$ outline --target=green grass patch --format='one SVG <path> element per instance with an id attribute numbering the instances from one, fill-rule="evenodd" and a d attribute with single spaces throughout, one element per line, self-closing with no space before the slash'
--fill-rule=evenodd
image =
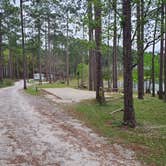
<path id="1" fill-rule="evenodd" d="M 135 129 L 126 128 L 121 126 L 123 116 L 123 112 L 118 112 L 112 115 L 111 116 L 111 112 L 123 107 L 123 99 L 120 95 L 118 100 L 117 98 L 117 94 L 114 100 L 114 96 L 104 105 L 100 105 L 94 101 L 85 101 L 78 104 L 73 105 L 68 108 L 69 112 L 70 113 L 86 123 L 90 127 L 94 129 L 97 132 L 104 136 L 108 137 L 111 142 L 116 143 L 114 142 L 121 144 L 126 147 L 133 149 L 137 154 L 139 159 L 144 161 L 149 165 L 154 164 L 160 166 L 166 165 L 166 103 L 155 98 L 149 97 L 151 96 L 146 96 L 144 100 L 135 99 L 134 104 L 135 102 L 135 107 L 136 119 L 138 124 Z"/>
<path id="2" fill-rule="evenodd" d="M 25 90 L 28 94 L 32 95 L 37 96 L 41 94 L 41 90 L 39 89 L 35 86 L 30 86 Z"/>
<path id="3" fill-rule="evenodd" d="M 67 87 L 76 88 L 77 84 L 76 85 L 76 80 L 71 80 L 69 86 L 68 86 L 64 83 L 60 82 L 50 83 L 46 83 L 40 84 L 37 82 L 32 82 L 32 85 L 27 88 L 26 92 L 31 95 L 40 95 L 41 93 L 41 89 L 50 88 L 63 88 Z"/>
<path id="4" fill-rule="evenodd" d="M 1 82 L 0 83 L 0 88 L 2 88 L 14 85 L 14 81 L 10 79 L 5 79 Z"/>
<path id="5" fill-rule="evenodd" d="M 62 83 L 53 83 L 49 84 L 51 83 L 47 83 L 45 84 L 39 85 L 35 85 L 39 88 L 62 88 L 67 87 L 67 85 Z"/>

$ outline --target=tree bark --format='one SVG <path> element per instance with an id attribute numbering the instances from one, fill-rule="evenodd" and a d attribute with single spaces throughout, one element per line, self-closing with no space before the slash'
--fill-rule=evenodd
<path id="1" fill-rule="evenodd" d="M 25 90 L 26 88 L 27 90 L 26 79 L 26 60 L 25 51 L 24 36 L 24 30 L 23 15 L 23 0 L 20 0 L 20 8 L 21 12 L 20 10 L 21 20 L 21 26 L 22 40 L 22 48 L 23 62 L 23 75 L 24 85 L 23 85 Z"/>
<path id="2" fill-rule="evenodd" d="M 101 49 L 102 35 L 101 37 L 102 33 L 102 29 L 101 16 L 101 2 L 100 0 L 96 0 L 94 4 L 95 12 L 95 26 L 96 24 L 95 29 L 95 39 L 96 47 L 95 51 L 96 59 L 96 99 L 99 103 L 103 103 L 104 101 L 103 85 L 102 74 L 102 66 L 101 53 Z"/>
<path id="3" fill-rule="evenodd" d="M 41 45 L 41 39 L 40 34 L 41 36 L 41 24 L 40 26 L 41 22 L 40 24 L 40 18 L 38 18 L 38 65 L 39 79 L 39 84 L 42 84 L 42 76 L 41 63 L 41 47 L 40 49 Z"/>
<path id="4" fill-rule="evenodd" d="M 163 0 L 162 0 L 161 9 L 161 35 L 160 50 L 160 64 L 159 79 L 159 99 L 163 99 L 163 57 L 164 43 L 164 34 L 163 36 L 164 28 L 164 7 Z"/>
<path id="5" fill-rule="evenodd" d="M 2 13 L 0 13 L 0 82 L 4 81 L 3 80 L 3 63 L 2 50 Z"/>
<path id="6" fill-rule="evenodd" d="M 91 44 L 93 40 L 93 27 L 92 23 L 93 19 L 92 8 L 92 0 L 88 0 L 88 20 L 89 36 L 89 43 Z M 93 90 L 93 51 L 92 46 L 90 46 L 89 51 L 89 90 Z"/>
<path id="7" fill-rule="evenodd" d="M 12 79 L 13 79 L 13 57 L 11 47 L 11 43 L 9 38 L 9 56 L 8 54 L 9 58 L 9 78 Z"/>
<path id="8" fill-rule="evenodd" d="M 52 65 L 51 62 L 51 40 L 50 27 L 50 19 L 48 16 L 48 69 L 47 69 L 49 72 L 49 83 L 52 83 L 52 78 L 51 65 Z"/>
<path id="9" fill-rule="evenodd" d="M 111 61 L 110 46 L 109 42 L 110 40 L 110 29 L 109 31 L 110 23 L 111 16 L 109 12 L 108 21 L 108 25 L 107 40 L 107 48 L 108 46 L 107 54 L 108 68 L 108 90 L 111 90 L 111 65 L 110 61 Z"/>
<path id="10" fill-rule="evenodd" d="M 16 78 L 19 79 L 20 78 L 19 73 L 19 64 L 18 55 L 16 55 Z"/>
<path id="11" fill-rule="evenodd" d="M 81 88 L 84 88 L 85 84 L 84 86 L 85 83 L 84 80 L 85 82 L 84 77 L 84 60 L 85 62 L 84 57 L 84 52 L 82 52 L 82 68 L 81 72 L 82 70 L 81 77 Z M 84 41 L 85 39 L 85 35 L 84 34 L 85 28 L 84 21 L 82 26 L 83 30 L 83 37 L 82 35 L 83 39 Z"/>
<path id="12" fill-rule="evenodd" d="M 164 61 L 164 88 L 165 86 L 164 93 L 164 100 L 166 103 L 166 1 L 164 5 L 165 11 L 165 48 Z"/>
<path id="13" fill-rule="evenodd" d="M 137 34 L 137 40 L 138 56 L 138 99 L 143 99 L 144 93 L 144 0 L 140 0 L 138 4 L 137 5 L 137 29 L 138 27 Z M 141 9 L 140 7 L 141 5 Z"/>
<path id="14" fill-rule="evenodd" d="M 66 50 L 66 77 L 67 85 L 69 85 L 69 78 L 70 80 L 69 71 L 69 33 L 68 35 L 69 31 L 69 14 L 67 10 L 67 26 L 66 24 L 67 28 L 67 37 Z"/>
<path id="15" fill-rule="evenodd" d="M 97 85 L 97 60 L 95 50 L 93 50 L 93 90 L 96 91 Z"/>
<path id="16" fill-rule="evenodd" d="M 116 16 L 117 8 L 117 1 L 115 0 L 113 1 L 114 13 L 114 30 L 113 45 L 113 73 L 112 71 L 113 75 L 113 91 L 117 92 L 118 91 L 117 78 L 117 14 Z"/>
<path id="17" fill-rule="evenodd" d="M 152 51 L 152 77 L 151 75 L 152 79 L 152 96 L 155 97 L 155 41 L 154 39 Z M 158 17 L 157 17 L 156 16 L 155 24 L 154 33 L 154 37 L 153 38 L 155 39 L 156 38 L 156 34 L 158 19 Z M 158 16 L 158 13 L 157 15 Z"/>
<path id="18" fill-rule="evenodd" d="M 123 47 L 124 73 L 124 118 L 123 116 L 124 125 L 135 127 L 136 125 L 134 109 L 133 102 L 133 88 L 132 69 L 132 55 L 131 48 L 132 44 L 131 37 L 131 1 L 129 0 L 123 0 Z"/>

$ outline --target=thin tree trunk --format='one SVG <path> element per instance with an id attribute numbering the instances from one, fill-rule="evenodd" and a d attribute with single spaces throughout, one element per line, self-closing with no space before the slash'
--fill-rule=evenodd
<path id="1" fill-rule="evenodd" d="M 35 54 L 33 50 L 32 55 L 32 73 L 34 77 L 35 71 Z"/>
<path id="2" fill-rule="evenodd" d="M 16 78 L 19 79 L 20 78 L 19 73 L 19 64 L 18 55 L 16 55 Z"/>
<path id="3" fill-rule="evenodd" d="M 164 28 L 164 7 L 163 0 L 162 0 L 161 13 L 161 35 L 160 50 L 160 65 L 159 80 L 159 99 L 163 99 L 163 54 L 164 46 L 163 48 L 164 44 L 164 34 L 163 36 Z"/>
<path id="4" fill-rule="evenodd" d="M 165 11 L 165 48 L 164 61 L 164 88 L 165 86 L 164 93 L 164 100 L 166 103 L 166 1 L 164 5 Z"/>
<path id="5" fill-rule="evenodd" d="M 117 78 L 117 14 L 116 16 L 117 8 L 117 1 L 115 0 L 113 2 L 114 4 L 113 8 L 114 6 L 114 30 L 113 45 L 113 73 L 112 71 L 113 75 L 113 91 L 117 92 L 118 91 Z"/>
<path id="6" fill-rule="evenodd" d="M 40 18 L 38 18 L 38 65 L 39 79 L 39 84 L 42 84 L 42 76 L 41 63 L 41 50 L 40 46 L 41 48 L 41 43 L 40 45 L 41 41 L 41 37 L 40 39 L 41 31 L 41 27 L 40 26 L 41 22 L 40 24 Z"/>
<path id="7" fill-rule="evenodd" d="M 16 79 L 16 57 L 17 56 L 13 55 L 13 73 L 12 71 L 13 78 L 11 79 Z"/>
<path id="8" fill-rule="evenodd" d="M 22 5 L 23 1 L 24 0 L 20 0 L 20 8 L 21 12 L 20 10 L 21 14 L 21 25 L 22 39 L 22 48 L 23 62 L 23 75 L 24 85 L 24 89 L 27 89 L 26 82 L 26 59 L 25 52 L 25 48 L 24 44 L 25 46 L 24 41 L 24 31 L 23 16 L 23 3 Z"/>
<path id="9" fill-rule="evenodd" d="M 10 43 L 11 45 L 10 40 L 9 38 L 9 44 L 10 42 L 9 47 L 9 78 L 12 79 L 13 79 L 13 57 L 11 47 Z"/>
<path id="10" fill-rule="evenodd" d="M 1 24 L 2 20 L 2 13 L 0 13 L 0 82 L 4 81 L 3 80 L 3 63 L 2 50 L 2 27 L 1 29 L 2 23 Z"/>
<path id="11" fill-rule="evenodd" d="M 48 53 L 49 55 L 48 50 L 48 46 L 47 48 L 48 44 L 47 39 L 48 34 L 47 31 L 47 26 L 45 22 L 45 55 L 46 55 L 45 59 L 46 65 L 45 66 L 46 80 L 47 82 L 49 79 L 49 73 L 48 69 L 49 63 L 49 56 Z M 49 17 L 48 18 L 49 20 Z"/>
<path id="12" fill-rule="evenodd" d="M 152 52 L 152 77 L 151 75 L 152 79 L 152 96 L 155 97 L 155 40 L 154 39 L 153 45 Z M 154 37 L 153 38 L 155 39 L 156 37 L 156 33 L 157 27 L 158 17 L 157 17 L 156 16 L 155 24 L 154 33 Z M 158 16 L 158 13 L 157 15 Z"/>
<path id="13" fill-rule="evenodd" d="M 138 45 L 138 59 L 139 57 L 138 64 L 138 97 L 139 99 L 143 99 L 144 93 L 144 0 L 142 0 L 139 2 L 141 3 L 137 5 L 137 9 L 138 15 L 137 13 L 138 25 L 137 23 L 138 27 L 138 33 L 137 37 L 138 37 L 137 41 Z M 141 5 L 141 11 L 140 9 L 139 5 L 140 7 Z"/>
<path id="14" fill-rule="evenodd" d="M 92 74 L 93 78 L 93 90 L 96 91 L 97 85 L 97 60 L 95 50 L 93 50 L 93 54 L 92 63 L 93 69 L 92 67 L 93 76 Z"/>
<path id="15" fill-rule="evenodd" d="M 110 72 L 111 66 L 110 59 L 111 61 L 110 52 L 110 48 L 109 50 L 110 46 L 109 44 L 110 36 L 110 30 L 109 29 L 110 25 L 110 21 L 111 17 L 109 16 L 111 16 L 109 12 L 108 21 L 108 30 L 107 34 L 108 32 L 107 37 L 107 48 L 108 46 L 107 54 L 108 68 L 108 90 L 112 89 L 111 88 L 111 80 L 110 82 L 111 78 L 111 74 L 110 76 L 111 70 Z"/>
<path id="16" fill-rule="evenodd" d="M 91 44 L 93 40 L 93 28 L 92 23 L 93 19 L 92 16 L 93 18 L 92 13 L 92 0 L 88 0 L 88 19 L 89 23 L 88 21 L 89 33 L 89 43 Z M 89 51 L 89 90 L 93 90 L 93 51 L 92 46 L 90 46 Z"/>
<path id="17" fill-rule="evenodd" d="M 124 116 L 123 121 L 124 119 L 124 125 L 129 125 L 127 126 L 135 127 L 136 125 L 134 109 L 133 102 L 133 88 L 132 69 L 132 55 L 131 48 L 132 44 L 131 37 L 131 1 L 129 0 L 123 0 L 123 14 L 124 18 L 123 23 L 123 51 L 124 69 Z"/>
<path id="18" fill-rule="evenodd" d="M 67 11 L 67 37 L 66 50 L 66 77 L 67 85 L 69 85 L 69 78 L 70 80 L 69 76 L 70 78 L 69 73 L 69 14 Z"/>
<path id="19" fill-rule="evenodd" d="M 52 81 L 52 77 L 51 66 L 51 41 L 50 28 L 50 19 L 48 16 L 48 64 L 49 78 L 49 83 L 53 82 Z"/>
<path id="20" fill-rule="evenodd" d="M 26 75 L 28 81 L 30 74 L 30 57 L 27 57 L 27 77 Z"/>
<path id="21" fill-rule="evenodd" d="M 81 80 L 81 87 L 84 88 L 84 53 L 82 51 L 82 67 Z M 84 32 L 84 27 L 85 29 L 84 24 L 84 22 L 82 26 L 83 30 L 83 40 L 85 39 Z"/>

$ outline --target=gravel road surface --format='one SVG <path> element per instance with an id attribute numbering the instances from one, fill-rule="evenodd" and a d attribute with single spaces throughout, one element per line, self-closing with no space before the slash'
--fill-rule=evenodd
<path id="1" fill-rule="evenodd" d="M 71 117 L 55 104 L 51 101 L 43 97 L 38 97 L 27 95 L 21 90 L 22 86 L 22 81 L 18 82 L 12 87 L 0 89 L 0 166 L 137 166 L 141 165 L 135 158 L 135 154 L 131 151 L 123 148 L 117 144 L 109 145 L 105 138 L 99 136 L 79 121 Z"/>

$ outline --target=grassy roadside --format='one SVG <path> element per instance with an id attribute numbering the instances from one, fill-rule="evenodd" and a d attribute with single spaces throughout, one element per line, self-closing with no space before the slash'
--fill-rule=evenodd
<path id="1" fill-rule="evenodd" d="M 14 85 L 14 81 L 10 79 L 4 79 L 3 82 L 0 82 L 0 88 L 2 88 Z"/>
<path id="2" fill-rule="evenodd" d="M 166 166 L 166 103 L 155 98 L 149 97 L 151 96 L 146 96 L 144 100 L 139 100 L 135 98 L 134 104 L 135 104 L 136 119 L 138 124 L 136 129 L 132 129 L 121 127 L 121 121 L 123 116 L 123 112 L 118 112 L 112 115 L 110 114 L 116 110 L 123 107 L 123 96 L 118 94 L 112 94 L 112 95 L 108 102 L 104 105 L 100 105 L 94 101 L 85 101 L 77 104 L 65 106 L 65 109 L 72 115 L 78 119 L 83 121 L 91 128 L 98 133 L 106 137 L 110 140 L 110 143 L 118 143 L 125 147 L 130 148 L 136 152 L 139 160 L 146 162 L 148 166 L 149 165 Z M 55 83 L 53 84 L 33 85 L 28 88 L 27 92 L 32 95 L 39 95 L 43 92 L 40 91 L 41 88 L 63 88 L 68 86 L 60 83 Z M 37 86 L 37 91 L 35 90 Z"/>
<path id="3" fill-rule="evenodd" d="M 116 97 L 111 99 L 106 105 L 101 106 L 94 101 L 85 101 L 71 106 L 66 108 L 69 112 L 71 114 L 77 118 L 83 121 L 90 127 L 100 134 L 107 137 L 110 141 L 112 143 L 116 142 L 135 151 L 137 153 L 138 159 L 147 163 L 147 165 L 151 165 L 166 166 L 166 105 L 163 101 L 159 101 L 157 98 L 153 98 L 147 95 L 144 100 L 135 99 L 135 107 L 136 115 L 138 126 L 136 129 L 129 129 L 121 126 L 121 121 L 123 116 L 123 112 L 118 112 L 112 115 L 111 116 L 111 112 L 117 109 L 122 108 L 123 102 L 122 97 L 117 98 L 117 94 Z"/>
<path id="4" fill-rule="evenodd" d="M 32 85 L 27 88 L 26 92 L 31 95 L 40 95 L 41 93 L 41 89 L 48 88 L 63 88 L 67 87 L 75 88 L 77 87 L 77 83 L 76 80 L 71 80 L 70 83 L 70 85 L 68 86 L 66 84 L 59 82 L 49 84 L 51 83 L 48 83 L 40 84 L 36 82 L 35 84 L 33 81 Z"/>

